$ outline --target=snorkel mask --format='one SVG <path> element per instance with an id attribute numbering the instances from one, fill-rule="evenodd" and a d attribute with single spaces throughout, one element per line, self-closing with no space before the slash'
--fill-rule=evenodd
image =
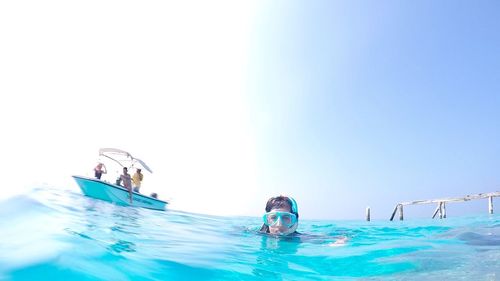
<path id="1" fill-rule="evenodd" d="M 265 225 L 269 226 L 273 226 L 277 224 L 279 219 L 280 220 L 282 224 L 289 228 L 294 225 L 297 221 L 297 219 L 296 215 L 292 213 L 286 212 L 274 211 L 276 212 L 269 212 L 265 214 L 264 213 L 263 220 Z"/>

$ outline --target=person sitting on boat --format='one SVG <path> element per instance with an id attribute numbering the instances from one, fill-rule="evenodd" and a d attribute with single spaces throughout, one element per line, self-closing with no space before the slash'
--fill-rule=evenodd
<path id="1" fill-rule="evenodd" d="M 136 192 L 139 192 L 141 185 L 141 183 L 143 179 L 143 175 L 140 168 L 138 168 L 132 178 L 133 186 L 134 184 L 134 189 L 132 189 Z"/>
<path id="2" fill-rule="evenodd" d="M 95 174 L 95 178 L 100 179 L 101 179 L 102 174 L 106 174 L 107 172 L 105 165 L 102 163 L 98 163 L 98 164 L 94 169 Z"/>
<path id="3" fill-rule="evenodd" d="M 273 235 L 284 236 L 291 236 L 299 234 L 296 230 L 298 226 L 298 221 L 299 215 L 296 201 L 293 198 L 280 195 L 280 196 L 270 198 L 267 202 L 265 210 L 266 212 L 263 217 L 264 224 L 262 226 L 260 230 L 261 232 L 266 233 Z"/>

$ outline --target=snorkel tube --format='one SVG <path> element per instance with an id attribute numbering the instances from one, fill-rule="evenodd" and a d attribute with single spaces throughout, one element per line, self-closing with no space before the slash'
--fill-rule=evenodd
<path id="1" fill-rule="evenodd" d="M 294 213 L 297 217 L 297 218 L 299 217 L 298 213 L 298 209 L 296 201 L 292 197 L 288 197 L 288 198 L 291 203 L 291 212 Z"/>

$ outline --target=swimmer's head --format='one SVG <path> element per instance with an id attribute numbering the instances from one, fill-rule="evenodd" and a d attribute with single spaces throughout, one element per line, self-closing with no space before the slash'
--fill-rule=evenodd
<path id="1" fill-rule="evenodd" d="M 269 199 L 266 204 L 266 213 L 263 217 L 264 223 L 262 227 L 261 226 L 261 231 L 275 235 L 287 235 L 291 234 L 295 232 L 298 226 L 298 220 L 299 216 L 298 211 L 297 204 L 293 198 L 288 197 L 280 195 Z"/>

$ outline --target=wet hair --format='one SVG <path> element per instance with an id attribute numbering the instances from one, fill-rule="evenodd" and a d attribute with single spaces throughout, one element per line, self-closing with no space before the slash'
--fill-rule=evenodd
<path id="1" fill-rule="evenodd" d="M 266 213 L 271 211 L 272 209 L 285 208 L 289 208 L 291 213 L 295 214 L 297 218 L 297 223 L 299 218 L 299 217 L 297 205 L 294 199 L 292 198 L 280 195 L 280 196 L 270 198 L 267 202 L 266 205 L 265 209 Z M 269 226 L 263 224 L 260 230 L 262 232 L 270 233 L 269 232 Z"/>

